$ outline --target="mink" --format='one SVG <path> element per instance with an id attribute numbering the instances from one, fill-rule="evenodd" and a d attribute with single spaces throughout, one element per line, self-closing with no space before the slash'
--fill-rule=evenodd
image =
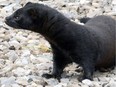
<path id="1" fill-rule="evenodd" d="M 82 25 L 78 24 L 72 21 L 66 17 L 58 11 L 46 5 L 41 4 L 37 3 L 28 2 L 24 7 L 20 8 L 13 13 L 13 14 L 7 17 L 6 18 L 5 23 L 10 26 L 17 29 L 21 29 L 28 30 L 39 33 L 44 36 L 46 40 L 50 43 L 52 49 L 53 55 L 53 71 L 51 74 L 45 73 L 41 76 L 43 76 L 47 78 L 55 78 L 60 79 L 64 69 L 65 68 L 67 64 L 74 62 L 79 65 L 82 66 L 83 70 L 83 77 L 82 75 L 80 82 L 84 79 L 88 79 L 93 80 L 93 75 L 96 69 L 107 68 L 115 67 L 115 46 L 116 36 L 115 38 L 116 30 L 116 20 L 108 16 L 102 15 L 91 18 L 86 20 L 85 18 L 84 23 L 86 24 Z"/>

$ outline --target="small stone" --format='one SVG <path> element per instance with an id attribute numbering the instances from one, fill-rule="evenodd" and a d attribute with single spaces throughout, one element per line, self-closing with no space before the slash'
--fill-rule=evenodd
<path id="1" fill-rule="evenodd" d="M 62 78 L 61 81 L 63 83 L 69 83 L 69 79 L 67 78 Z"/>
<path id="2" fill-rule="evenodd" d="M 59 84 L 57 85 L 53 86 L 55 87 L 63 87 L 63 85 Z"/>
<path id="3" fill-rule="evenodd" d="M 103 87 L 116 87 L 116 82 L 113 80 L 111 80 L 108 84 Z"/>
<path id="4" fill-rule="evenodd" d="M 13 46 L 11 46 L 10 45 L 9 50 L 15 50 L 17 49 Z"/>
<path id="5" fill-rule="evenodd" d="M 9 57 L 9 61 L 10 59 L 13 63 L 16 59 L 20 58 L 19 57 L 15 51 L 13 50 L 10 51 L 5 55 Z"/>
<path id="6" fill-rule="evenodd" d="M 26 57 L 30 56 L 30 50 L 22 50 L 22 54 L 21 57 L 24 58 L 22 57 Z"/>
<path id="7" fill-rule="evenodd" d="M 58 84 L 59 83 L 58 80 L 52 78 L 47 80 L 48 85 L 54 86 Z"/>
<path id="8" fill-rule="evenodd" d="M 23 58 L 22 58 L 21 62 L 22 60 L 22 64 L 25 64 L 23 65 L 29 64 L 29 59 L 25 57 Z"/>
<path id="9" fill-rule="evenodd" d="M 5 36 L 5 34 L 0 34 L 0 38 L 4 38 Z"/>
<path id="10" fill-rule="evenodd" d="M 101 9 L 96 9 L 94 10 L 90 10 L 88 14 L 87 12 L 87 17 L 93 17 L 99 14 L 100 15 L 102 15 L 103 10 Z"/>
<path id="11" fill-rule="evenodd" d="M 21 87 L 21 86 L 17 84 L 13 84 L 10 86 L 15 87 Z"/>
<path id="12" fill-rule="evenodd" d="M 43 55 L 38 57 L 34 56 L 35 55 L 30 55 L 30 59 L 32 63 L 45 63 L 52 62 L 48 59 L 46 57 L 45 59 Z M 42 58 L 42 56 L 43 56 L 43 57 Z"/>
<path id="13" fill-rule="evenodd" d="M 11 40 L 10 42 L 9 40 L 9 45 L 12 46 L 13 46 L 17 49 L 19 49 L 21 45 L 20 44 L 17 40 Z"/>
<path id="14" fill-rule="evenodd" d="M 100 8 L 101 4 L 99 3 L 92 3 L 92 7 L 93 6 L 97 8 Z"/>
<path id="15" fill-rule="evenodd" d="M 16 76 L 21 76 L 30 75 L 28 74 L 32 71 L 28 70 L 24 70 L 26 69 L 19 67 L 15 69 L 12 71 Z"/>
<path id="16" fill-rule="evenodd" d="M 12 86 L 8 84 L 3 84 L 5 85 L 1 85 L 1 87 L 12 87 Z"/>
<path id="17" fill-rule="evenodd" d="M 10 84 L 8 85 L 16 83 L 15 82 L 15 80 L 16 78 L 12 76 L 13 77 L 6 78 L 2 78 L 1 82 L 2 86 L 3 84 L 5 85 L 8 84 L 6 85 Z"/>
<path id="18" fill-rule="evenodd" d="M 12 12 L 13 11 L 13 7 L 16 6 L 16 3 L 13 3 L 9 5 L 4 7 L 4 8 L 1 9 L 7 12 Z"/>
<path id="19" fill-rule="evenodd" d="M 116 5 L 116 0 L 113 0 L 112 3 L 114 5 Z"/>
<path id="20" fill-rule="evenodd" d="M 80 0 L 80 4 L 86 4 L 90 2 L 89 0 Z"/>
<path id="21" fill-rule="evenodd" d="M 26 77 L 18 77 L 16 81 L 16 83 L 20 84 L 24 86 L 28 85 L 28 81 Z"/>
<path id="22" fill-rule="evenodd" d="M 94 87 L 100 87 L 100 86 L 99 82 L 95 82 L 94 80 L 93 85 L 94 83 Z"/>
<path id="23" fill-rule="evenodd" d="M 86 85 L 94 87 L 93 86 L 95 85 L 92 83 L 93 82 L 87 79 L 83 80 L 82 83 Z"/>

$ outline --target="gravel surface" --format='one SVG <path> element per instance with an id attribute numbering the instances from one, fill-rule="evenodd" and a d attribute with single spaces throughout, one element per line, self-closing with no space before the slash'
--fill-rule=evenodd
<path id="1" fill-rule="evenodd" d="M 4 22 L 4 18 L 9 15 L 13 13 L 14 11 L 23 6 L 29 1 L 45 4 L 58 10 L 71 20 L 81 24 L 83 24 L 78 21 L 79 18 L 86 17 L 91 17 L 99 15 L 108 15 L 116 19 L 116 0 L 39 0 L 0 0 L 0 56 L 1 54 L 0 61 L 0 87 L 116 87 L 116 68 L 107 72 L 101 73 L 103 72 L 96 71 L 94 75 L 94 81 L 87 80 L 87 79 L 80 82 L 76 79 L 81 75 L 82 71 L 80 67 L 79 66 L 76 70 L 77 65 L 75 64 L 70 65 L 66 67 L 62 76 L 61 82 L 58 82 L 58 80 L 52 78 L 50 79 L 46 79 L 41 77 L 42 74 L 48 72 L 52 71 L 52 56 L 50 46 L 47 41 L 45 41 L 43 37 L 40 34 L 29 31 L 19 30 L 8 27 Z"/>

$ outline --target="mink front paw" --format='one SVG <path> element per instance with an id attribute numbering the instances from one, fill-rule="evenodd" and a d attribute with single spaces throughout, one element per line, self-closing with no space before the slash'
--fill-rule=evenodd
<path id="1" fill-rule="evenodd" d="M 48 79 L 52 78 L 56 78 L 60 83 L 61 76 L 52 74 L 51 74 L 46 73 L 41 76 Z"/>
<path id="2" fill-rule="evenodd" d="M 41 76 L 48 79 L 50 78 L 53 78 L 53 75 L 51 74 L 46 73 Z"/>

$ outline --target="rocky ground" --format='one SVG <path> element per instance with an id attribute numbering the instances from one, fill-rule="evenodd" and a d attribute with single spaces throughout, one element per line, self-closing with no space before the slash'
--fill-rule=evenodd
<path id="1" fill-rule="evenodd" d="M 40 34 L 39 34 L 29 31 L 20 30 L 14 29 L 5 25 L 4 20 L 5 17 L 11 14 L 17 9 L 23 6 L 26 2 L 31 1 L 46 4 L 58 10 L 64 14 L 65 16 L 78 23 L 80 23 L 77 19 L 84 17 L 91 17 L 99 15 L 107 15 L 111 16 L 116 19 L 116 0 L 63 0 L 35 0 L 0 0 L 0 56 L 1 54 L 0 61 L 0 87 L 116 87 L 116 69 L 103 73 L 96 71 L 94 75 L 94 81 L 87 80 L 83 80 L 81 84 L 77 79 L 82 72 L 81 73 L 81 69 L 79 66 L 76 70 L 76 65 L 74 64 L 70 65 L 66 67 L 62 76 L 61 82 L 59 82 L 55 79 L 46 79 L 41 77 L 42 73 L 50 72 L 52 69 L 52 57 L 51 50 L 49 45 Z"/>

